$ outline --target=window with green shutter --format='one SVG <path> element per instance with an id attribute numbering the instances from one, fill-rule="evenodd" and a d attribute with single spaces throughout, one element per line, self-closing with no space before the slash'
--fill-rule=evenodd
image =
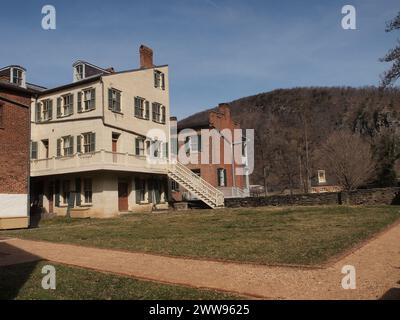
<path id="1" fill-rule="evenodd" d="M 78 92 L 77 97 L 77 112 L 81 112 L 83 111 L 82 106 L 82 92 Z"/>
<path id="2" fill-rule="evenodd" d="M 41 122 L 42 119 L 41 114 L 42 116 L 41 109 L 41 103 L 36 103 L 35 118 L 36 122 Z"/>
<path id="3" fill-rule="evenodd" d="M 31 159 L 38 159 L 38 143 L 33 141 L 31 143 Z"/>

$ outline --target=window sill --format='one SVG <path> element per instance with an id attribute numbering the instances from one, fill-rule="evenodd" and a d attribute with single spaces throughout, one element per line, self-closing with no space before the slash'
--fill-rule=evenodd
<path id="1" fill-rule="evenodd" d="M 151 120 L 154 122 L 158 124 L 166 125 L 165 124 L 167 123 L 165 122 L 155 120 Z"/>
<path id="2" fill-rule="evenodd" d="M 70 115 L 65 115 L 57 116 L 57 119 L 62 119 L 67 118 L 72 116 L 74 114 L 68 114 Z"/>
<path id="3" fill-rule="evenodd" d="M 109 111 L 111 111 L 113 113 L 123 115 L 125 114 L 120 111 L 109 109 Z"/>
<path id="4" fill-rule="evenodd" d="M 96 110 L 95 109 L 94 107 L 93 109 L 85 110 L 78 111 L 79 114 L 86 113 Z"/>
<path id="5" fill-rule="evenodd" d="M 141 120 L 145 120 L 149 121 L 151 119 L 148 118 L 137 116 L 134 117 Z"/>

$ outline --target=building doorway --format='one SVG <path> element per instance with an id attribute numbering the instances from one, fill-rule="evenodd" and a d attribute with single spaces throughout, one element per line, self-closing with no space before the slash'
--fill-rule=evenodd
<path id="1" fill-rule="evenodd" d="M 118 208 L 120 212 L 128 211 L 128 183 L 124 182 L 118 182 Z"/>

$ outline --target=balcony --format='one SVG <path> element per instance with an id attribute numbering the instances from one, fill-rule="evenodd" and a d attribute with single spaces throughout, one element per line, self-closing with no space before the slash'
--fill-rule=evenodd
<path id="1" fill-rule="evenodd" d="M 153 161 L 148 160 L 147 156 L 138 156 L 126 153 L 117 153 L 101 150 L 96 152 L 85 154 L 77 154 L 67 157 L 54 157 L 46 159 L 31 160 L 31 176 L 34 177 L 52 175 L 81 172 L 101 170 L 123 171 L 132 172 L 167 174 L 168 172 L 168 165 L 167 160 L 163 159 L 165 163 L 156 163 Z"/>

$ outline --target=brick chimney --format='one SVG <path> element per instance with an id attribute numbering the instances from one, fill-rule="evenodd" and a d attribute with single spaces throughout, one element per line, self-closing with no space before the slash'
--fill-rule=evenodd
<path id="1" fill-rule="evenodd" d="M 154 67 L 153 62 L 153 51 L 151 48 L 144 46 L 146 45 L 141 45 L 140 48 L 139 53 L 140 51 L 140 67 L 141 69 L 146 68 L 150 68 Z"/>

